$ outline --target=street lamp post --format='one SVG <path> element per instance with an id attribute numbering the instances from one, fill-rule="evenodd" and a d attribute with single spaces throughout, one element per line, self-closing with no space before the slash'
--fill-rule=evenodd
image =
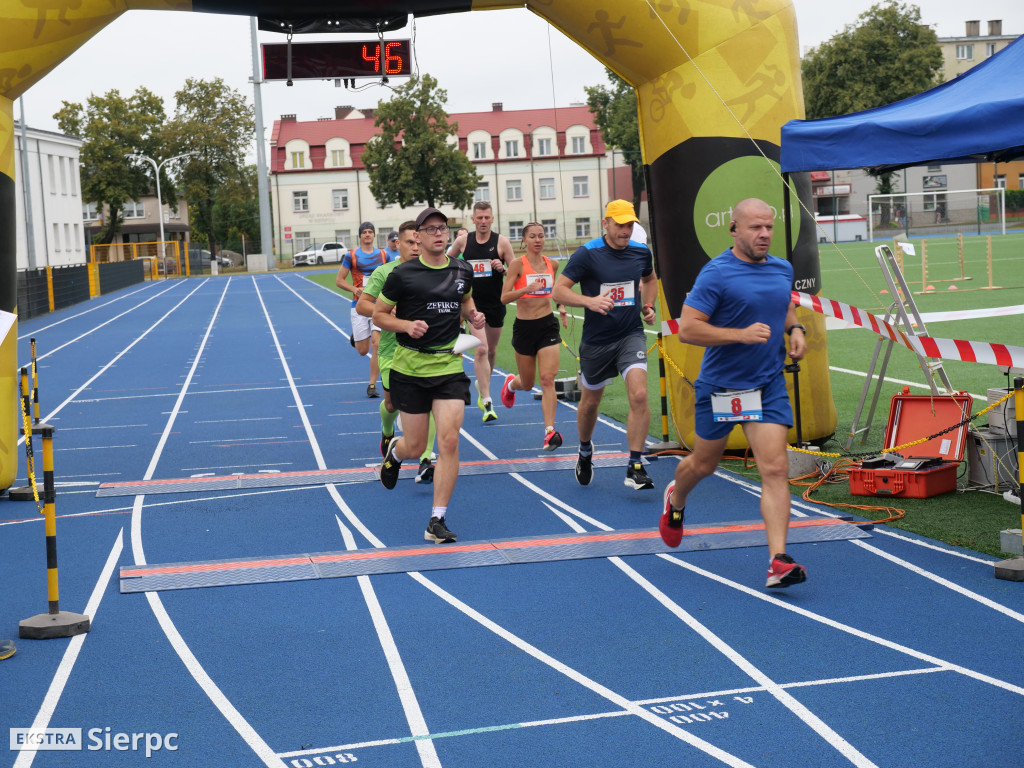
<path id="1" fill-rule="evenodd" d="M 191 156 L 195 156 L 199 152 L 191 151 L 162 160 L 159 164 L 152 158 L 142 153 L 125 153 L 125 159 L 141 159 L 149 162 L 154 169 L 156 184 L 156 191 L 158 207 L 158 215 L 161 259 L 166 258 L 165 246 L 164 242 L 165 238 L 164 233 L 161 190 L 159 173 L 161 168 L 171 161 Z"/>

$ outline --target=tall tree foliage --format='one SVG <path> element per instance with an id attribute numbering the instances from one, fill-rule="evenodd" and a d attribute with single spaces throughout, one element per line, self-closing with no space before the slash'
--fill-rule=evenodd
<path id="1" fill-rule="evenodd" d="M 633 204 L 639 210 L 640 197 L 645 185 L 638 124 L 638 109 L 635 88 L 610 70 L 605 71 L 612 87 L 602 85 L 585 87 L 588 107 L 607 145 L 622 151 L 631 170 L 633 186 Z"/>
<path id="2" fill-rule="evenodd" d="M 189 78 L 182 89 L 175 93 L 176 105 L 174 117 L 168 124 L 166 134 L 170 155 L 192 152 L 198 153 L 188 163 L 182 174 L 184 193 L 189 202 L 190 220 L 195 239 L 204 239 L 211 244 L 217 241 L 214 203 L 222 196 L 231 196 L 230 188 L 248 186 L 244 164 L 246 152 L 253 142 L 255 119 L 253 108 L 241 93 L 225 84 L 223 79 L 204 80 Z M 250 186 L 251 191 L 255 194 L 255 186 Z"/>
<path id="3" fill-rule="evenodd" d="M 245 241 L 244 250 L 247 254 L 261 249 L 258 202 L 257 169 L 255 165 L 247 165 L 241 169 L 236 179 L 231 183 L 218 185 L 212 212 L 213 216 L 213 240 L 225 248 L 239 252 L 243 252 L 243 236 Z"/>
<path id="4" fill-rule="evenodd" d="M 830 117 L 882 106 L 921 93 L 941 82 L 942 54 L 934 30 L 922 24 L 918 6 L 902 4 L 894 0 L 874 5 L 859 16 L 856 24 L 847 25 L 844 30 L 805 55 L 801 63 L 806 114 L 808 118 Z M 878 182 L 877 191 L 884 194 L 893 192 L 892 173 L 873 174 Z"/>
<path id="5" fill-rule="evenodd" d="M 142 86 L 126 98 L 115 89 L 101 96 L 91 95 L 84 105 L 62 100 L 62 107 L 54 116 L 62 132 L 83 138 L 83 145 L 80 153 L 82 200 L 107 206 L 107 214 L 97 242 L 110 243 L 122 227 L 124 206 L 129 201 L 138 200 L 155 187 L 151 164 L 126 161 L 125 153 L 141 153 L 153 158 L 157 163 L 171 155 L 164 146 L 163 133 L 166 116 L 162 99 Z M 164 202 L 175 205 L 177 199 L 175 187 L 167 173 L 171 169 L 165 166 L 161 171 L 161 191 Z"/>
<path id="6" fill-rule="evenodd" d="M 362 159 L 370 178 L 370 190 L 380 206 L 392 204 L 409 207 L 425 201 L 429 207 L 446 202 L 458 209 L 468 208 L 472 203 L 479 178 L 471 162 L 456 144 L 449 143 L 449 137 L 457 136 L 457 124 L 448 122 L 449 116 L 445 109 L 447 93 L 431 75 L 424 73 L 420 78 L 414 77 L 397 89 L 389 101 L 381 101 L 375 112 L 375 125 L 380 132 L 368 141 Z"/>

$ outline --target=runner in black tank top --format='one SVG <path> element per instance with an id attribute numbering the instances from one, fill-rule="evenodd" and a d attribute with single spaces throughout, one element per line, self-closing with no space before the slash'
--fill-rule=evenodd
<path id="1" fill-rule="evenodd" d="M 506 268 L 515 258 L 511 244 L 507 238 L 491 230 L 493 215 L 490 204 L 484 201 L 474 203 L 472 218 L 474 230 L 456 238 L 447 254 L 453 258 L 461 256 L 474 268 L 473 295 L 477 309 L 484 314 L 487 323 L 482 330 L 469 329 L 482 343 L 475 349 L 474 366 L 478 394 L 477 405 L 483 412 L 482 420 L 486 423 L 497 420 L 490 394 L 490 381 L 505 317 L 505 306 L 500 302 L 501 290 Z"/>

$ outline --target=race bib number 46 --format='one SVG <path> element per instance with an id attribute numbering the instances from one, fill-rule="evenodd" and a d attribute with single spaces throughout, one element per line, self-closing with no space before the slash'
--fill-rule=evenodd
<path id="1" fill-rule="evenodd" d="M 492 268 L 490 260 L 470 260 L 469 263 L 472 267 L 474 275 L 474 278 L 489 277 L 492 275 Z"/>
<path id="2" fill-rule="evenodd" d="M 600 293 L 609 295 L 612 299 L 615 306 L 635 306 L 634 281 L 624 281 L 626 282 L 606 283 L 601 284 L 600 289 Z"/>
<path id="3" fill-rule="evenodd" d="M 715 422 L 729 422 L 762 421 L 761 389 L 748 389 L 746 390 L 729 390 L 721 392 L 715 392 L 711 394 L 713 417 Z"/>

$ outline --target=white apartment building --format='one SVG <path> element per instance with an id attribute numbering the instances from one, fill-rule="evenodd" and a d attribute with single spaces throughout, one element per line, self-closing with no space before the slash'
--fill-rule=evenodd
<path id="1" fill-rule="evenodd" d="M 25 151 L 24 164 L 22 154 L 23 131 L 19 121 L 14 122 L 15 153 L 16 241 L 17 269 L 27 269 L 85 263 L 87 259 L 83 227 L 79 156 L 82 143 L 80 139 L 63 134 L 26 127 L 24 134 Z M 26 214 L 26 185 L 31 213 L 31 238 L 28 218 Z M 27 183 L 24 176 L 27 169 Z"/>
<path id="2" fill-rule="evenodd" d="M 452 114 L 448 121 L 458 124 L 458 135 L 450 140 L 471 160 L 480 178 L 474 199 L 490 201 L 495 218 L 494 228 L 518 245 L 524 224 L 534 220 L 544 224 L 550 250 L 570 250 L 600 234 L 604 206 L 611 196 L 632 199 L 631 175 L 620 154 L 608 151 L 586 106 L 508 111 L 496 102 L 490 111 Z M 369 221 L 375 224 L 379 246 L 384 247 L 387 234 L 423 209 L 380 206 L 369 191 L 369 177 L 361 159 L 367 141 L 377 133 L 371 111 L 338 106 L 334 118 L 299 122 L 294 115 L 285 115 L 274 124 L 271 140 L 270 180 L 275 226 L 276 253 L 285 257 L 325 240 L 343 242 L 349 249 L 356 246 L 359 223 Z M 455 226 L 470 225 L 471 208 L 460 210 L 438 203 Z"/>

